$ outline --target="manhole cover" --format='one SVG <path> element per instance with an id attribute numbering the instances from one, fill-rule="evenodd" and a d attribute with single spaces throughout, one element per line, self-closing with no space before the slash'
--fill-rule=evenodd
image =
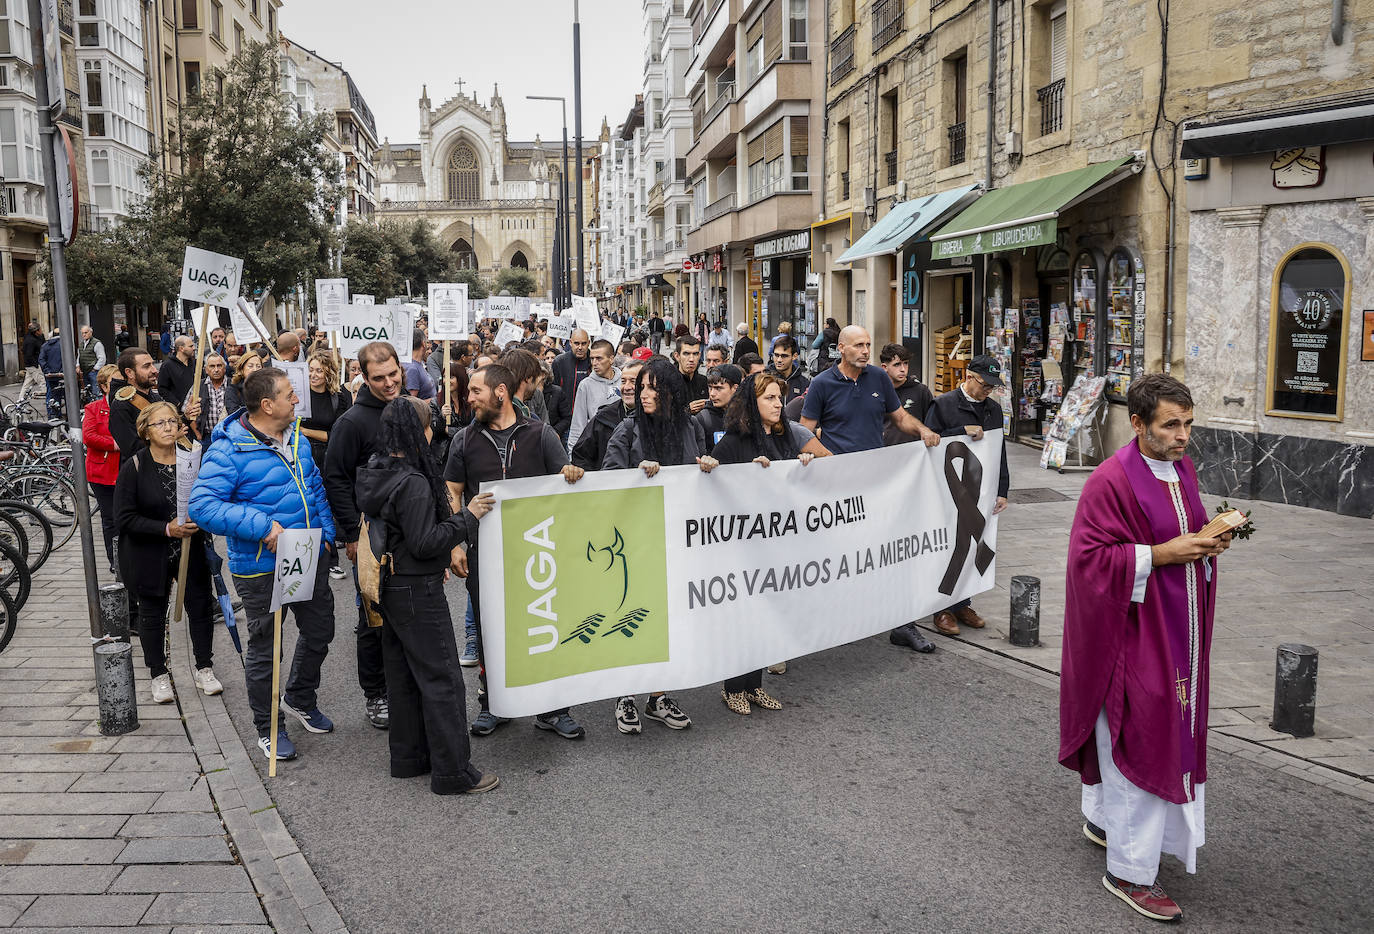
<path id="1" fill-rule="evenodd" d="M 1068 501 L 1069 497 L 1059 492 L 1049 488 L 1021 488 L 1010 490 L 1008 498 L 1010 503 L 1021 504 L 1030 504 Z"/>

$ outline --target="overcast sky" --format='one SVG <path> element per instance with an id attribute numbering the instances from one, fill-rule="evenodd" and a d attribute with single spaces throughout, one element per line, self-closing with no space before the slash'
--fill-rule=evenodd
<path id="1" fill-rule="evenodd" d="M 566 96 L 569 140 L 574 134 L 571 0 L 343 0 L 286 0 L 280 14 L 281 30 L 291 40 L 346 68 L 374 113 L 379 135 L 395 142 L 418 142 L 418 100 L 425 83 L 434 108 L 456 95 L 461 77 L 464 95 L 476 88 L 482 105 L 487 105 L 496 82 L 506 107 L 509 139 L 530 141 L 538 132 L 544 140 L 561 139 L 562 120 L 557 102 L 526 101 L 525 94 Z M 582 0 L 580 7 L 582 58 L 583 139 L 598 137 L 603 115 L 613 129 L 624 119 L 643 83 L 643 28 L 641 0 Z"/>

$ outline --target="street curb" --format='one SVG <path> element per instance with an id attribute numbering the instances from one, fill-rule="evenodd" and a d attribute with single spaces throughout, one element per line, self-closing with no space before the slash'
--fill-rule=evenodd
<path id="1" fill-rule="evenodd" d="M 1374 781 L 1320 764 L 1296 755 L 1275 750 L 1258 741 L 1226 734 L 1226 727 L 1209 727 L 1208 746 L 1360 800 L 1374 803 Z M 1057 673 L 991 645 L 969 642 L 957 636 L 947 636 L 922 624 L 922 628 L 939 637 L 933 641 L 947 651 L 1058 692 L 1060 677 Z"/>
<path id="2" fill-rule="evenodd" d="M 190 658 L 187 626 L 171 624 L 170 629 L 172 648 L 168 661 L 175 682 L 182 719 L 217 812 L 257 892 L 268 919 L 275 931 L 292 934 L 348 934 L 345 925 L 284 823 L 231 720 L 222 695 L 208 696 L 195 687 Z"/>

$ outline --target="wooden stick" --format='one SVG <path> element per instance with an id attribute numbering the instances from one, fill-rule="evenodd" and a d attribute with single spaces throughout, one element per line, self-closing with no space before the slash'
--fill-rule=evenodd
<path id="1" fill-rule="evenodd" d="M 198 349 L 193 383 L 189 402 L 196 403 L 199 399 L 203 374 L 203 367 L 207 340 L 208 318 L 210 308 L 209 304 L 203 304 L 202 309 L 200 332 L 198 336 Z M 194 538 L 182 539 L 183 545 L 180 556 L 178 572 L 176 597 L 173 618 L 174 622 L 181 622 L 185 600 L 185 591 L 188 573 L 190 551 Z M 177 516 L 178 521 L 182 521 L 185 517 Z"/>
<path id="2" fill-rule="evenodd" d="M 451 354 L 451 341 L 447 339 L 443 341 L 443 381 L 445 397 L 445 404 L 452 412 L 451 385 L 450 378 Z"/>
<path id="3" fill-rule="evenodd" d="M 275 347 L 273 339 L 269 337 L 261 323 L 257 313 L 249 317 L 250 322 L 254 327 L 258 334 L 273 356 L 278 360 L 283 359 Z"/>
<path id="4" fill-rule="evenodd" d="M 280 730 L 278 725 L 280 694 L 280 668 L 282 629 L 282 609 L 278 608 L 274 613 L 273 632 L 273 654 L 270 741 L 269 764 L 269 777 L 276 777 L 278 735 Z"/>

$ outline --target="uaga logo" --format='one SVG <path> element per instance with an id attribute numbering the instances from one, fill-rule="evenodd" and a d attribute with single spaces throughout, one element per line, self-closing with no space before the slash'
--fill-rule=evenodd
<path id="1" fill-rule="evenodd" d="M 662 487 L 645 488 L 517 499 L 502 503 L 503 577 L 505 588 L 506 687 L 517 687 L 588 672 L 668 660 L 668 634 L 665 531 Z"/>

